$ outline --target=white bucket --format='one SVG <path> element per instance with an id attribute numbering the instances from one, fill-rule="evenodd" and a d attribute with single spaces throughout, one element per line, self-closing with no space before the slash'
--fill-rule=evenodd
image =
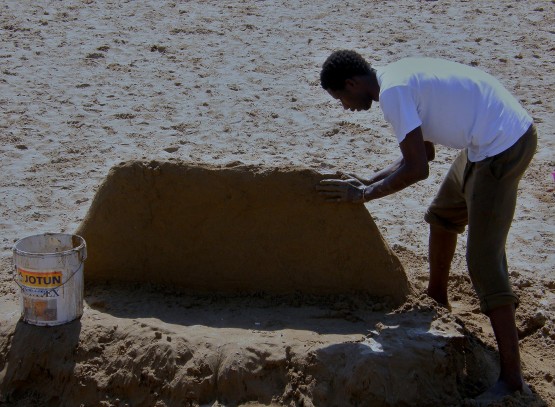
<path id="1" fill-rule="evenodd" d="M 16 242 L 13 248 L 14 279 L 21 289 L 21 307 L 22 319 L 29 324 L 47 326 L 63 324 L 80 317 L 83 312 L 83 299 L 84 279 L 83 274 L 84 264 L 87 254 L 85 241 L 81 236 L 61 233 L 48 233 L 24 238 Z"/>

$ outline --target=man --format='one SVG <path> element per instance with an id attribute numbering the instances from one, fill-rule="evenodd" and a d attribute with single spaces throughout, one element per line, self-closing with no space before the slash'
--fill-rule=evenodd
<path id="1" fill-rule="evenodd" d="M 518 391 L 529 391 L 522 378 L 515 315 L 518 299 L 511 290 L 505 253 L 506 238 L 513 218 L 519 181 L 535 153 L 537 137 L 532 119 L 513 96 L 493 77 L 475 68 L 444 60 L 429 58 L 405 58 L 376 70 L 356 52 L 344 50 L 332 53 L 322 66 L 321 85 L 334 98 L 339 100 L 345 109 L 353 111 L 369 110 L 373 102 L 379 102 L 385 119 L 389 122 L 398 141 L 402 155 L 400 159 L 367 179 L 356 176 L 351 179 L 323 180 L 317 189 L 328 201 L 362 203 L 394 193 L 428 177 L 429 171 L 428 162 L 433 159 L 435 143 L 461 150 L 424 217 L 430 225 L 429 250 L 430 278 L 427 293 L 439 303 L 448 306 L 447 284 L 458 235 L 468 225 L 467 264 L 470 276 L 480 301 L 481 309 L 490 319 L 498 346 L 500 358 L 500 375 L 494 386 L 482 395 L 482 399 L 494 399 Z"/>

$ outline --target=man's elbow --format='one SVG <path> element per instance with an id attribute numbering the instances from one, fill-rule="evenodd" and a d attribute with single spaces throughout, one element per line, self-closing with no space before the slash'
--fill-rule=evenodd
<path id="1" fill-rule="evenodd" d="M 413 177 L 414 182 L 418 182 L 427 179 L 429 176 L 429 166 L 427 165 L 421 165 L 423 166 L 419 166 L 412 171 Z"/>

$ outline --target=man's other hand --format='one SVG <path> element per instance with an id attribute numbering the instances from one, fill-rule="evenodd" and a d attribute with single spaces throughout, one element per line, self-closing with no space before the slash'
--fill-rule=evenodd
<path id="1" fill-rule="evenodd" d="M 315 187 L 318 192 L 326 201 L 331 202 L 364 203 L 364 184 L 356 179 L 349 179 L 345 180 L 339 179 L 324 179 Z"/>

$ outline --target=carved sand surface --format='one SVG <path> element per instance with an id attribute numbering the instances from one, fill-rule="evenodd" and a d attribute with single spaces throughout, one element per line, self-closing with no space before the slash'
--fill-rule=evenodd
<path id="1" fill-rule="evenodd" d="M 85 219 L 77 231 L 87 242 L 89 256 L 85 270 L 86 281 L 103 279 L 176 284 L 188 289 L 215 292 L 239 291 L 281 293 L 298 291 L 312 293 L 342 293 L 360 291 L 376 296 L 389 296 L 398 303 L 404 299 L 410 290 L 406 275 L 399 261 L 386 244 L 364 205 L 326 203 L 315 191 L 315 186 L 324 176 L 312 170 L 251 167 L 222 167 L 193 165 L 177 162 L 150 162 L 133 161 L 116 166 L 112 169 L 98 191 Z"/>
<path id="2" fill-rule="evenodd" d="M 331 302 L 295 303 L 294 298 L 272 297 L 205 297 L 179 296 L 167 291 L 147 290 L 139 285 L 120 287 L 108 284 L 95 287 L 94 294 L 87 293 L 88 305 L 81 320 L 46 329 L 19 322 L 13 327 L 0 327 L 0 357 L 7 362 L 1 372 L 0 391 L 10 402 L 7 406 L 212 406 L 293 406 L 297 407 L 346 406 L 454 406 L 477 393 L 490 381 L 495 379 L 495 354 L 478 341 L 448 312 L 423 303 L 408 302 L 396 312 L 388 312 L 378 304 L 348 297 L 330 297 Z"/>

